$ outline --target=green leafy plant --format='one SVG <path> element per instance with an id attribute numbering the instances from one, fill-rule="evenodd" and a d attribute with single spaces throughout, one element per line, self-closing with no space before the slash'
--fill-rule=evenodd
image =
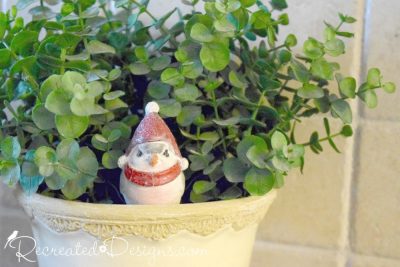
<path id="1" fill-rule="evenodd" d="M 296 35 L 290 34 L 278 43 L 278 29 L 289 24 L 289 17 L 283 10 L 288 7 L 285 0 L 273 0 L 266 4 L 259 0 L 203 0 L 204 12 L 197 0 L 183 0 L 184 4 L 192 6 L 192 11 L 184 15 L 177 7 L 161 17 L 154 16 L 148 8 L 149 0 L 44 0 L 38 1 L 20 0 L 17 5 L 5 13 L 0 13 L 0 93 L 1 143 L 0 174 L 3 181 L 12 187 L 19 182 L 26 193 L 38 192 L 56 197 L 95 202 L 119 202 L 117 160 L 129 143 L 132 132 L 143 114 L 143 105 L 153 99 L 160 105 L 160 113 L 167 121 L 179 141 L 183 154 L 190 159 L 184 202 L 197 202 L 265 194 L 272 189 L 283 186 L 285 177 L 292 168 L 303 168 L 306 146 L 316 153 L 323 151 L 320 143 L 326 141 L 338 152 L 334 139 L 340 136 L 351 136 L 352 111 L 349 102 L 357 97 L 372 109 L 377 105 L 377 89 L 381 88 L 388 93 L 396 91 L 393 83 L 383 81 L 379 69 L 370 68 L 365 82 L 358 84 L 354 78 L 340 74 L 340 65 L 332 60 L 345 53 L 345 39 L 354 35 L 343 30 L 343 26 L 355 22 L 354 18 L 339 13 L 337 26 L 326 23 L 323 40 L 308 38 L 302 46 L 303 54 L 296 54 L 292 50 L 297 44 Z M 305 118 L 322 113 L 326 133 L 313 132 L 308 143 L 296 143 L 295 127 Z M 29 8 L 33 19 L 27 23 L 17 15 L 17 9 Z M 344 127 L 338 132 L 331 132 L 329 120 L 340 119 Z M 113 14 L 109 8 L 111 1 L 116 10 Z M 61 8 L 50 7 L 58 3 Z"/>

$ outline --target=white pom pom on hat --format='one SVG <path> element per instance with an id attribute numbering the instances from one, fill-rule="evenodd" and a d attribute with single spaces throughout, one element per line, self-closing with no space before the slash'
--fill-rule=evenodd
<path id="1" fill-rule="evenodd" d="M 160 108 L 159 109 L 159 105 L 154 101 L 152 101 L 148 103 L 147 104 L 145 108 L 145 113 L 146 115 L 152 113 L 158 113 Z"/>

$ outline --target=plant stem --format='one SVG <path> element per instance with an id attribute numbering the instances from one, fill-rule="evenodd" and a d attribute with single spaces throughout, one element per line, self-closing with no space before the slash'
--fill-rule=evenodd
<path id="1" fill-rule="evenodd" d="M 218 113 L 218 108 L 216 100 L 215 93 L 216 92 L 212 91 L 210 93 L 212 100 L 214 110 L 215 114 L 217 120 L 220 120 L 219 111 Z M 218 133 L 221 139 L 222 140 L 223 140 L 222 144 L 223 146 L 224 154 L 227 155 L 227 150 L 226 143 L 224 137 L 224 135 L 221 128 L 219 126 L 218 129 Z"/>
<path id="2" fill-rule="evenodd" d="M 323 142 L 336 137 L 341 135 L 340 131 L 339 133 L 334 134 L 320 139 L 319 138 L 318 142 Z M 307 142 L 300 145 L 307 146 L 311 145 L 311 143 L 309 142 Z"/>
<path id="3" fill-rule="evenodd" d="M 142 9 L 143 9 L 143 12 L 149 16 L 154 22 L 156 22 L 158 21 L 157 17 L 156 17 L 146 8 L 148 7 L 144 5 L 140 3 L 139 3 L 135 0 L 131 0 L 131 2 L 135 4 Z M 169 39 L 170 44 L 175 48 L 178 48 L 179 45 L 176 40 L 172 38 L 172 35 Z M 161 26 L 159 29 L 162 34 L 164 35 L 168 35 L 168 31 L 163 27 Z"/>
<path id="4" fill-rule="evenodd" d="M 336 32 L 339 31 L 339 30 L 344 23 L 344 21 L 341 21 L 338 26 L 337 26 L 335 30 Z"/>
<path id="5" fill-rule="evenodd" d="M 80 5 L 78 3 L 78 11 L 79 19 L 79 23 L 83 30 L 85 23 L 84 25 L 84 21 L 82 17 L 81 18 L 82 13 L 82 9 Z M 88 44 L 86 35 L 85 37 L 84 35 L 83 40 L 85 49 L 88 51 L 89 55 L 89 62 L 91 61 L 90 52 L 88 49 Z"/>
<path id="6" fill-rule="evenodd" d="M 110 15 L 108 11 L 107 9 L 106 11 L 105 5 L 101 5 L 101 8 L 105 15 L 108 23 L 111 29 L 114 29 L 113 24 L 112 25 Z"/>
<path id="7" fill-rule="evenodd" d="M 21 125 L 31 125 L 30 123 L 26 122 L 20 122 L 17 124 L 12 124 L 4 125 L 0 126 L 0 129 L 4 129 L 8 128 L 19 127 Z"/>
<path id="8" fill-rule="evenodd" d="M 264 98 L 266 91 L 263 91 L 261 94 L 256 107 L 253 112 L 251 118 L 254 120 L 256 120 L 256 118 L 258 114 L 258 113 L 263 101 L 266 98 Z M 247 129 L 246 134 L 247 134 L 251 135 L 253 127 L 253 125 L 252 125 Z"/>
<path id="9" fill-rule="evenodd" d="M 61 49 L 60 59 L 62 62 L 62 64 L 60 68 L 60 73 L 61 75 L 65 73 L 65 67 L 64 65 L 66 57 L 66 49 Z"/>
<path id="10" fill-rule="evenodd" d="M 277 46 L 268 50 L 267 52 L 269 53 L 280 49 L 281 48 L 283 48 L 287 46 L 284 44 L 281 45 Z"/>

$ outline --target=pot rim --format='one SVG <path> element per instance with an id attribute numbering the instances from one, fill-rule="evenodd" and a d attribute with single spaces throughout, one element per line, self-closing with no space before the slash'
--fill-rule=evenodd
<path id="1" fill-rule="evenodd" d="M 26 195 L 21 189 L 17 189 L 17 197 L 19 201 L 26 205 L 27 204 L 31 206 L 47 206 L 46 210 L 56 213 L 68 214 L 70 213 L 76 216 L 82 215 L 83 216 L 91 215 L 91 217 L 97 215 L 101 218 L 103 213 L 108 212 L 115 213 L 116 218 L 121 218 L 128 219 L 124 213 L 129 211 L 134 212 L 139 212 L 147 215 L 153 213 L 160 214 L 160 208 L 164 216 L 168 216 L 168 212 L 171 212 L 174 217 L 177 215 L 186 215 L 189 213 L 200 213 L 204 210 L 215 209 L 221 209 L 234 207 L 239 210 L 258 206 L 271 198 L 275 198 L 277 189 L 272 190 L 263 196 L 249 196 L 235 199 L 215 201 L 196 203 L 172 204 L 149 205 L 137 204 L 133 205 L 125 204 L 115 204 L 93 203 L 82 202 L 50 197 L 37 193 L 30 195 Z M 140 214 L 136 214 L 135 216 L 140 216 Z M 117 212 L 123 212 L 121 214 Z"/>
<path id="2" fill-rule="evenodd" d="M 40 221 L 56 232 L 70 232 L 83 230 L 96 237 L 105 238 L 116 235 L 137 235 L 156 240 L 164 239 L 183 230 L 204 236 L 211 234 L 225 227 L 231 227 L 235 230 L 240 230 L 251 224 L 259 222 L 263 217 L 276 196 L 277 190 L 272 190 L 263 196 L 252 196 L 236 199 L 210 202 L 187 204 L 145 205 L 103 204 L 88 203 L 58 199 L 35 193 L 29 197 L 18 188 L 17 198 L 32 219 Z"/>

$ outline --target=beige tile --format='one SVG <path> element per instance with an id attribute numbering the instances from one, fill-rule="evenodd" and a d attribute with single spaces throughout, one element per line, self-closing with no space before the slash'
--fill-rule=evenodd
<path id="1" fill-rule="evenodd" d="M 371 0 L 369 9 L 370 13 L 367 26 L 366 53 L 366 66 L 371 67 L 380 67 L 385 81 L 392 81 L 396 83 L 399 88 L 400 85 L 400 78 L 399 74 L 400 64 L 400 51 L 397 46 L 400 40 L 400 26 L 399 19 L 400 1 L 394 0 Z M 379 105 L 374 111 L 367 108 L 362 108 L 364 116 L 368 118 L 396 119 L 400 119 L 398 103 L 400 102 L 400 95 L 398 91 L 394 94 L 387 94 L 383 92 L 379 92 Z"/>
<path id="2" fill-rule="evenodd" d="M 356 153 L 357 156 L 356 161 L 357 165 L 356 170 L 356 183 L 354 188 L 355 196 L 354 212 L 352 225 L 353 229 L 352 238 L 352 246 L 355 251 L 362 254 L 375 255 L 386 257 L 400 258 L 400 164 L 400 147 L 398 143 L 398 138 L 400 135 L 400 123 L 383 123 L 371 122 L 361 126 L 361 130 L 359 138 L 359 143 Z"/>
<path id="3" fill-rule="evenodd" d="M 267 243 L 256 243 L 253 253 L 251 267 L 337 267 L 338 265 L 336 252 L 327 250 L 305 248 L 301 248 Z"/>
<path id="4" fill-rule="evenodd" d="M 31 263 L 22 259 L 19 263 L 16 256 L 17 250 L 12 248 L 8 246 L 4 249 L 3 249 L 8 237 L 14 232 L 12 231 L 18 231 L 18 236 L 32 236 L 30 224 L 26 216 L 17 215 L 11 214 L 4 214 L 4 213 L 0 215 L 0 267 L 20 267 L 37 267 L 37 263 Z M 34 244 L 29 243 L 28 239 L 22 239 L 25 240 L 21 242 L 21 253 L 25 254 L 31 250 Z M 30 260 L 36 261 L 36 258 L 33 254 L 33 257 L 29 257 Z M 18 244 L 13 244 L 13 246 L 18 246 Z"/>
<path id="5" fill-rule="evenodd" d="M 267 215 L 261 224 L 258 234 L 259 239 L 316 246 L 329 248 L 337 247 L 342 225 L 342 221 L 341 216 L 343 211 L 342 192 L 344 184 L 345 166 L 345 152 L 347 148 L 345 139 L 341 137 L 337 141 L 337 145 L 342 151 L 341 155 L 337 153 L 328 145 L 324 143 L 324 152 L 319 155 L 315 154 L 309 150 L 306 150 L 305 167 L 303 176 L 296 170 L 291 173 L 286 179 L 284 187 L 278 192 L 278 196 Z M 299 133 L 297 138 L 299 143 L 307 141 L 313 129 L 318 129 L 321 137 L 325 136 L 323 128 L 322 118 L 316 118 L 314 119 L 305 121 L 303 125 L 298 125 L 298 129 Z M 331 126 L 332 132 L 336 132 L 341 124 L 333 121 Z"/>
<path id="6" fill-rule="evenodd" d="M 319 40 L 323 40 L 323 34 L 325 27 L 324 21 L 336 26 L 339 22 L 338 12 L 356 17 L 357 18 L 359 6 L 357 0 L 333 0 L 329 1 L 307 0 L 289 0 L 288 3 L 289 7 L 287 11 L 290 19 L 289 25 L 285 27 L 281 27 L 279 35 L 282 42 L 287 35 L 287 34 L 292 33 L 296 35 L 298 39 L 298 44 L 294 51 L 302 51 L 304 41 L 311 37 L 317 38 Z M 341 63 L 343 74 L 351 75 L 353 56 L 353 51 L 357 46 L 355 39 L 344 39 L 347 45 L 346 54 L 333 60 Z M 343 26 L 343 30 L 352 32 L 356 32 L 356 28 L 360 22 L 362 24 L 362 18 L 358 18 L 358 23 Z M 332 87 L 337 86 L 334 83 Z"/>
<path id="7" fill-rule="evenodd" d="M 354 255 L 352 259 L 352 267 L 396 267 L 400 266 L 400 261 L 395 260 L 391 259 L 379 258 L 367 256 Z"/>

